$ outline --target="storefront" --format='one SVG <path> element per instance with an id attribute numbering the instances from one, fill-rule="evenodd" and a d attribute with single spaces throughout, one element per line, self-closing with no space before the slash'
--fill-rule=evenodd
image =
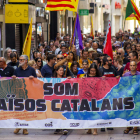
<path id="1" fill-rule="evenodd" d="M 112 28 L 112 36 L 113 36 L 120 30 L 118 29 L 123 29 L 123 18 L 122 20 L 123 16 L 122 8 L 123 10 L 122 1 L 120 0 L 116 0 L 112 1 L 112 11 L 111 9 L 112 13 L 111 11 L 112 15 L 111 14 L 112 18 L 112 27 L 116 27 L 114 28 Z"/>

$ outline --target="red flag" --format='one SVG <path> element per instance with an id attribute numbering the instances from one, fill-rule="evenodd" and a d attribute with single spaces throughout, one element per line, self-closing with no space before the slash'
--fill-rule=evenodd
<path id="1" fill-rule="evenodd" d="M 105 52 L 103 53 L 109 55 L 112 59 L 113 61 L 113 52 L 111 42 L 111 25 L 110 21 L 108 22 L 108 26 L 107 33 L 105 43 L 103 52 Z"/>

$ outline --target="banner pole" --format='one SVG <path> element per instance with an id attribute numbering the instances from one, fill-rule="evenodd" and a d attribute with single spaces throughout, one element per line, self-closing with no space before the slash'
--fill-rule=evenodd
<path id="1" fill-rule="evenodd" d="M 72 43 L 74 35 L 74 34 L 76 23 L 77 15 L 78 13 L 76 11 L 76 16 L 73 29 L 72 36 L 70 44 L 70 50 L 72 49 L 73 41 Z"/>
<path id="2" fill-rule="evenodd" d="M 76 23 L 77 16 L 77 12 L 76 11 L 76 16 L 73 29 L 72 35 L 70 43 L 69 54 L 70 56 L 70 52 L 72 49 L 72 45 L 73 45 L 72 41 L 73 41 L 74 34 Z M 67 63 L 66 67 L 65 78 L 67 73 L 68 67 L 68 60 Z"/>

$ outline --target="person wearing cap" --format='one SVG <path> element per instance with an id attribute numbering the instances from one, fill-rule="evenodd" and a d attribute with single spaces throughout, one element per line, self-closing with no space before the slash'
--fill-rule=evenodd
<path id="1" fill-rule="evenodd" d="M 88 51 L 88 57 L 89 55 L 88 59 L 91 61 L 93 61 L 92 56 L 94 52 L 96 52 L 93 48 L 89 48 Z"/>

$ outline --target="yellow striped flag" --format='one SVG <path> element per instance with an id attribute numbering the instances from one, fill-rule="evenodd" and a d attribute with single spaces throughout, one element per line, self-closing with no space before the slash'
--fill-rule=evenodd
<path id="1" fill-rule="evenodd" d="M 93 28 L 93 24 L 92 15 L 91 17 L 91 29 L 90 36 L 92 36 L 94 40 L 94 36 Z"/>
<path id="2" fill-rule="evenodd" d="M 23 47 L 22 55 L 23 53 L 23 55 L 27 55 L 29 60 L 30 58 L 31 45 L 32 31 L 32 18 L 31 20 L 27 34 L 25 40 Z"/>
<path id="3" fill-rule="evenodd" d="M 75 12 L 77 12 L 78 4 L 79 0 L 47 0 L 47 4 L 45 10 L 54 11 L 60 11 L 67 10 Z"/>
<path id="4" fill-rule="evenodd" d="M 132 0 L 128 0 L 128 2 L 126 10 L 126 15 L 125 19 L 128 20 L 138 20 L 138 21 L 140 25 L 140 13 L 134 1 Z"/>

